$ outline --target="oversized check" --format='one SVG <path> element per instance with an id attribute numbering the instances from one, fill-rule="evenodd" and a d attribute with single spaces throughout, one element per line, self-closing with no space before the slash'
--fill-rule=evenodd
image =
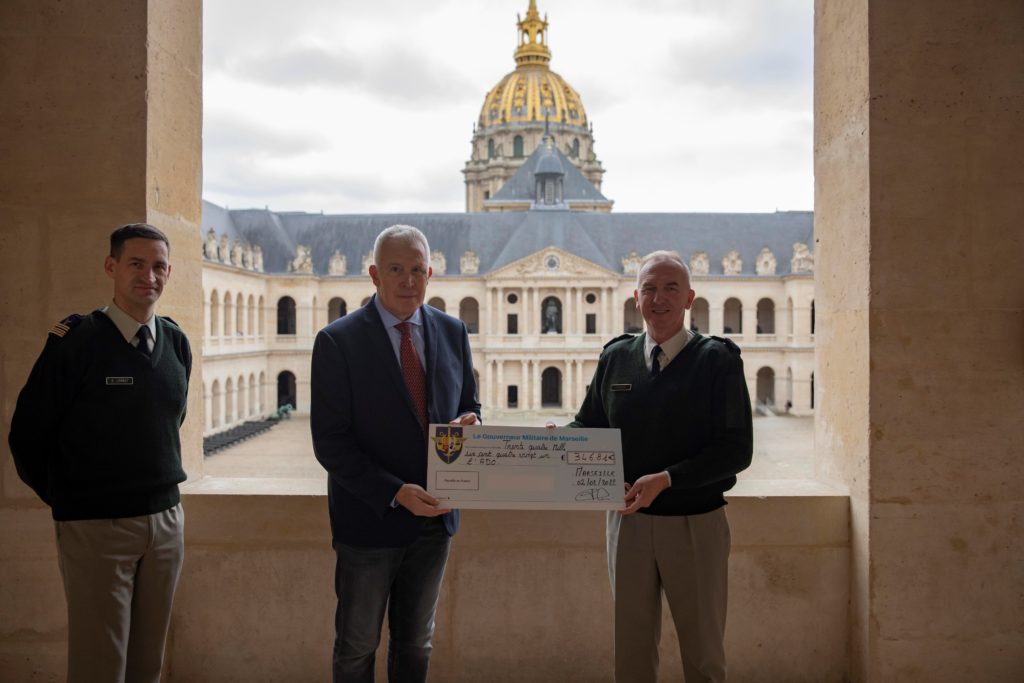
<path id="1" fill-rule="evenodd" d="M 431 424 L 429 428 L 427 490 L 444 505 L 457 508 L 512 509 L 614 509 L 622 507 L 624 495 L 620 431 L 616 429 L 537 428 L 490 426 L 460 426 Z"/>

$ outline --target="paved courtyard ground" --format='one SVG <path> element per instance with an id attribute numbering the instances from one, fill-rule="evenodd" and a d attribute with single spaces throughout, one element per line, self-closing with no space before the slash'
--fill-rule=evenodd
<path id="1" fill-rule="evenodd" d="M 204 464 L 204 477 L 240 479 L 311 480 L 325 480 L 327 476 L 313 455 L 308 417 L 292 417 L 273 427 L 270 431 L 206 458 Z M 741 480 L 785 479 L 813 479 L 813 417 L 754 417 L 754 454 L 752 466 L 740 475 Z M 548 418 L 562 425 L 571 418 L 562 414 L 548 413 L 521 414 L 488 416 L 488 425 L 542 426 Z"/>

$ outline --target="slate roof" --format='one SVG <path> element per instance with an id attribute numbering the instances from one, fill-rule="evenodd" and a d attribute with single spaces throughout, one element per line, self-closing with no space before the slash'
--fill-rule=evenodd
<path id="1" fill-rule="evenodd" d="M 549 151 L 542 142 L 535 150 L 491 199 L 485 200 L 484 204 L 514 202 L 529 202 L 534 199 L 536 190 L 534 176 L 543 162 L 550 165 L 552 152 L 560 164 L 564 173 L 563 184 L 563 201 L 569 203 L 575 201 L 598 202 L 609 203 L 608 199 L 589 181 L 561 151 L 554 147 Z"/>
<path id="2" fill-rule="evenodd" d="M 327 275 L 329 260 L 336 249 L 346 256 L 348 277 L 361 277 L 362 259 L 371 250 L 377 233 L 395 223 L 414 225 L 425 233 L 433 250 L 440 250 L 446 255 L 448 276 L 459 274 L 459 260 L 466 250 L 473 250 L 480 259 L 480 276 L 553 245 L 614 272 L 622 273 L 621 259 L 633 251 L 643 255 L 657 249 L 676 249 L 687 261 L 695 250 L 709 253 L 711 275 L 723 275 L 721 259 L 735 249 L 743 259 L 742 275 L 755 275 L 755 259 L 763 247 L 769 247 L 778 261 L 777 275 L 789 274 L 794 242 L 802 242 L 813 248 L 813 212 L 737 213 L 605 213 L 574 211 L 532 211 L 484 213 L 438 213 L 329 215 L 249 209 L 227 210 L 204 200 L 200 227 L 203 238 L 210 227 L 215 230 L 218 240 L 223 235 L 262 247 L 265 273 L 285 273 L 298 245 L 310 246 L 315 274 Z M 576 170 L 569 162 L 563 168 Z"/>

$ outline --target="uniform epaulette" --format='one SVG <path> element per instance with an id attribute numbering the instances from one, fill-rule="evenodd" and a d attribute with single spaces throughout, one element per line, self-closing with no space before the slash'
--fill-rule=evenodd
<path id="1" fill-rule="evenodd" d="M 79 314 L 71 314 L 59 322 L 53 325 L 49 330 L 49 334 L 62 338 L 72 329 L 80 323 L 86 317 Z"/>
<path id="2" fill-rule="evenodd" d="M 624 334 L 619 336 L 612 339 L 605 344 L 604 344 L 603 348 L 606 349 L 613 344 L 622 340 L 629 339 L 633 339 L 635 335 L 629 334 Z"/>
<path id="3" fill-rule="evenodd" d="M 162 319 L 170 323 L 176 327 L 180 329 L 181 329 L 181 326 L 174 320 L 168 316 L 160 316 Z"/>
<path id="4" fill-rule="evenodd" d="M 713 339 L 725 345 L 727 349 L 734 353 L 738 355 L 741 353 L 741 349 L 735 342 L 728 338 L 721 337 L 710 335 L 709 338 Z"/>

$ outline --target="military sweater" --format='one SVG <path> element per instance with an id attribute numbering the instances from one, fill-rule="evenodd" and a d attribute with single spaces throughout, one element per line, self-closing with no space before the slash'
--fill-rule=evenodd
<path id="1" fill-rule="evenodd" d="M 684 515 L 705 513 L 725 505 L 723 493 L 735 486 L 736 474 L 750 465 L 752 454 L 752 414 L 739 348 L 729 340 L 697 334 L 660 373 L 652 378 L 645 359 L 645 335 L 615 340 L 605 347 L 581 407 L 570 426 L 597 428 L 617 428 L 621 430 L 624 476 L 630 484 L 642 476 L 668 470 L 673 484 L 640 512 L 657 515 Z"/>
<path id="2" fill-rule="evenodd" d="M 73 316 L 54 328 L 18 399 L 8 439 L 19 476 L 48 504 L 55 520 L 116 518 L 150 514 L 171 508 L 180 501 L 178 484 L 186 479 L 181 462 L 179 429 L 184 419 L 192 356 L 186 336 L 173 321 L 158 316 L 155 346 L 148 357 L 127 342 L 111 319 L 97 310 L 85 317 Z"/>

